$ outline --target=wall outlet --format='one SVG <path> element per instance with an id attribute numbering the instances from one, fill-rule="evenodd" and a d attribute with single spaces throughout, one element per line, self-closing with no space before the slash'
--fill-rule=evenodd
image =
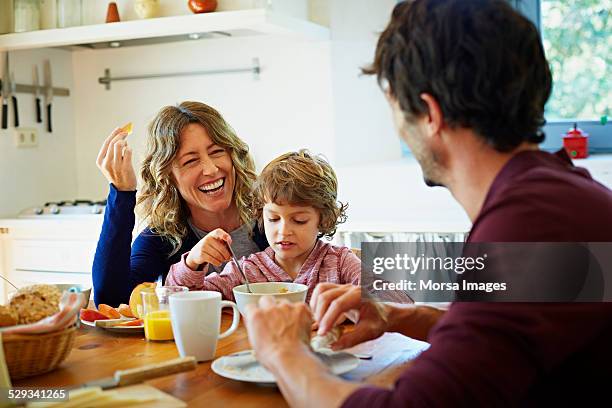
<path id="1" fill-rule="evenodd" d="M 38 146 L 38 130 L 34 128 L 15 128 L 15 145 L 19 148 L 34 147 Z"/>

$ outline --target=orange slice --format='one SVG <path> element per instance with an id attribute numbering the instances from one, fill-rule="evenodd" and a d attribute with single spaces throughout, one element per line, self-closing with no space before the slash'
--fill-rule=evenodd
<path id="1" fill-rule="evenodd" d="M 109 318 L 110 319 L 117 319 L 121 317 L 120 313 L 114 308 L 106 304 L 99 304 L 98 307 L 98 311 Z"/>
<path id="2" fill-rule="evenodd" d="M 131 122 L 129 122 L 121 128 L 124 132 L 126 132 L 128 136 L 132 133 L 133 129 L 133 123 Z"/>
<path id="3" fill-rule="evenodd" d="M 143 308 L 142 303 L 143 303 L 141 293 L 146 292 L 155 292 L 156 283 L 146 282 L 138 285 L 134 288 L 130 296 L 129 302 L 129 306 L 134 316 L 138 318 L 142 317 Z"/>
<path id="4" fill-rule="evenodd" d="M 118 308 L 117 309 L 120 314 L 124 316 L 129 318 L 133 318 L 135 317 L 131 310 L 130 306 L 126 304 L 120 304 Z"/>

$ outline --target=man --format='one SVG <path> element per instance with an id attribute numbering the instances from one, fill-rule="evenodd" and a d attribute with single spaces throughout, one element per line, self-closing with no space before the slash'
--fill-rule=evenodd
<path id="1" fill-rule="evenodd" d="M 398 4 L 378 43 L 374 64 L 365 72 L 377 75 L 390 105 L 398 132 L 413 152 L 429 185 L 442 185 L 449 189 L 474 222 L 467 242 L 612 242 L 612 192 L 591 179 L 587 171 L 574 167 L 564 151 L 554 155 L 537 150 L 543 138 L 544 106 L 551 92 L 551 77 L 537 29 L 503 0 L 418 0 Z M 321 283 L 311 298 L 312 313 L 321 333 L 327 332 L 345 311 L 359 310 L 359 320 L 353 333 L 343 336 L 335 346 L 341 349 L 392 331 L 428 341 L 431 345 L 398 380 L 391 391 L 343 381 L 329 374 L 300 339 L 308 337 L 312 316 L 306 305 L 278 304 L 269 297 L 247 311 L 248 335 L 260 361 L 275 374 L 282 392 L 292 406 L 313 407 L 459 406 L 576 405 L 605 396 L 612 373 L 612 310 L 607 303 L 454 303 L 446 313 L 427 307 L 373 304 L 361 299 L 360 288 Z"/>

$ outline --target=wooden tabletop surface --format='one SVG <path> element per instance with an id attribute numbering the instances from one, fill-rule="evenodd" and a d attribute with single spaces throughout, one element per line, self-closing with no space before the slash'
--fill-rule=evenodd
<path id="1" fill-rule="evenodd" d="M 179 356 L 174 342 L 151 342 L 144 339 L 144 334 L 123 334 L 111 332 L 98 328 L 84 326 L 79 328 L 74 347 L 69 356 L 58 369 L 46 374 L 13 382 L 15 387 L 57 387 L 74 385 L 113 375 L 115 370 L 131 368 L 172 359 Z M 193 371 L 147 381 L 147 383 L 186 402 L 190 406 L 222 407 L 227 408 L 231 406 L 252 407 L 283 407 L 288 405 L 277 388 L 240 382 L 221 377 L 211 371 L 211 362 L 203 362 Z M 351 351 L 373 355 L 372 360 L 360 360 L 360 366 L 342 377 L 354 381 L 360 381 L 385 387 L 390 387 L 399 374 L 409 366 L 411 360 L 427 347 L 427 344 L 395 334 L 386 334 L 379 339 L 360 345 Z M 219 341 L 216 357 L 250 349 L 246 330 L 242 322 L 235 333 Z M 231 316 L 224 314 L 222 321 L 222 331 L 231 324 Z"/>

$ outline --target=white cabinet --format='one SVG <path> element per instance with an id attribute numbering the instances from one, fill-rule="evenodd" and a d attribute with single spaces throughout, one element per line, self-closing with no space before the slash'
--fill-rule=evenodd
<path id="1" fill-rule="evenodd" d="M 91 286 L 91 269 L 102 222 L 102 216 L 94 216 L 67 218 L 59 220 L 0 220 L 0 273 L 18 287 L 36 283 L 59 283 L 78 284 Z M 9 284 L 3 284 L 0 288 L 0 303 L 4 303 L 9 295 L 13 290 Z"/>

